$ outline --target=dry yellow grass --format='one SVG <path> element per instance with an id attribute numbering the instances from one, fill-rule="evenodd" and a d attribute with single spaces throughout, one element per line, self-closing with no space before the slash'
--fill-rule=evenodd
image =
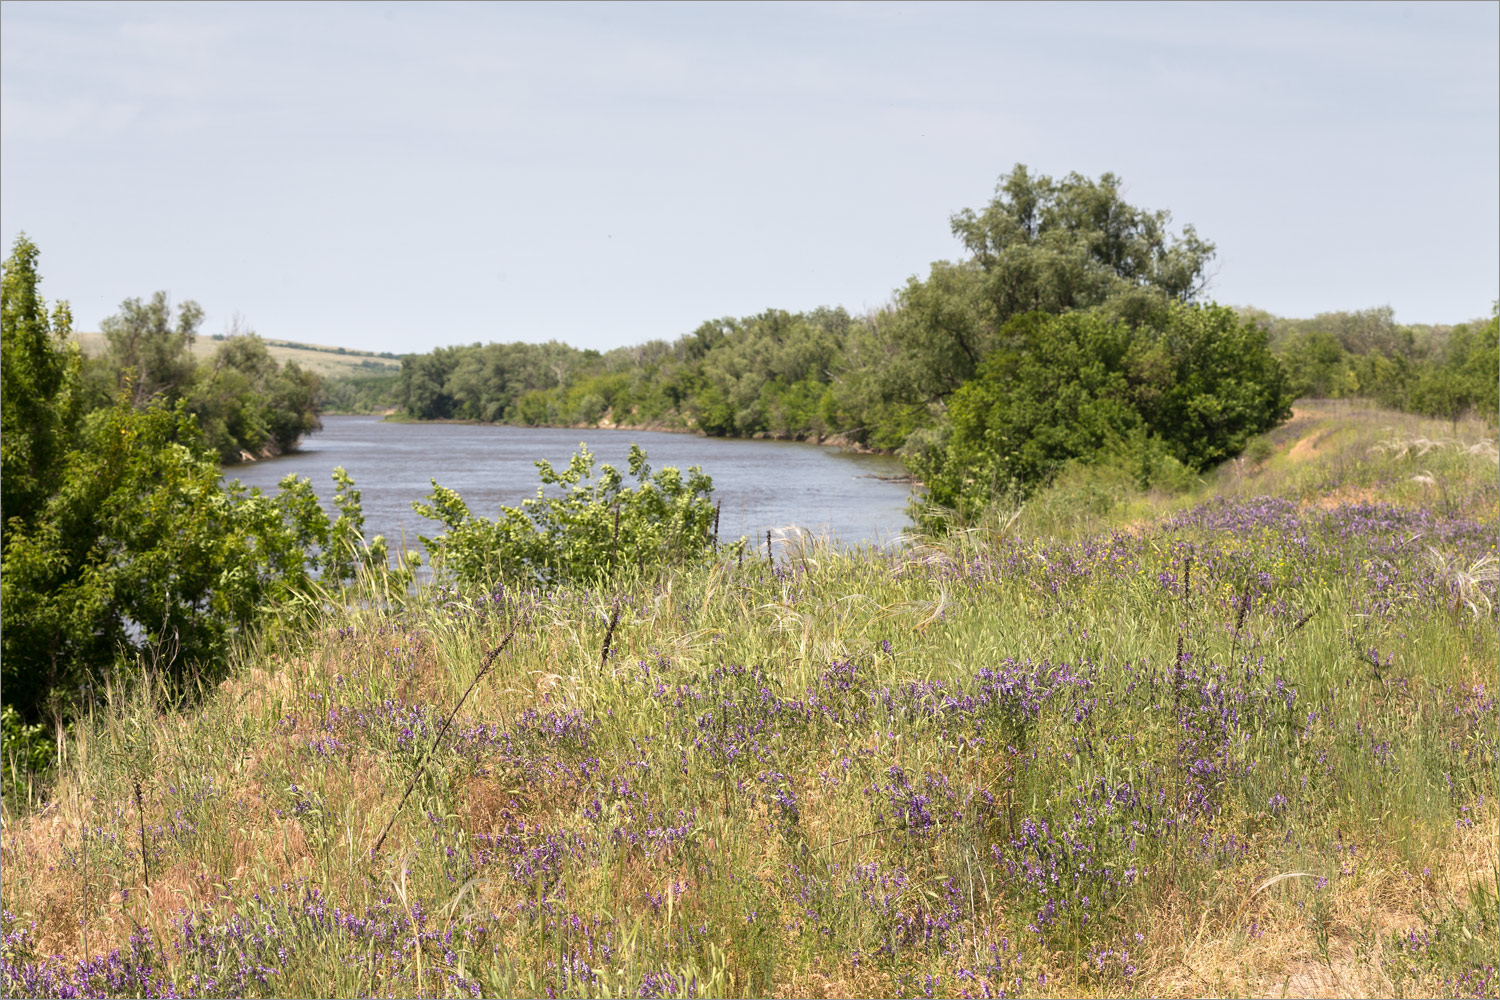
<path id="1" fill-rule="evenodd" d="M 267 351 L 279 364 L 294 361 L 304 369 L 313 371 L 325 376 L 341 376 L 355 374 L 377 374 L 383 371 L 400 371 L 400 359 L 383 357 L 374 352 L 345 349 L 345 353 L 339 353 L 340 348 L 271 340 L 267 339 Z M 76 332 L 73 337 L 87 356 L 94 357 L 103 353 L 106 346 L 104 334 L 96 332 Z M 210 336 L 198 336 L 192 346 L 193 355 L 201 359 L 211 358 L 221 343 Z"/>
<path id="2" fill-rule="evenodd" d="M 693 962 L 723 990 L 782 996 L 873 996 L 971 991 L 1002 936 L 1008 949 L 994 988 L 1042 996 L 1329 996 L 1432 995 L 1446 991 L 1461 958 L 1438 956 L 1406 975 L 1395 935 L 1436 927 L 1480 888 L 1494 898 L 1500 818 L 1486 725 L 1495 715 L 1471 685 L 1494 682 L 1496 636 L 1469 613 L 1406 598 L 1373 624 L 1354 572 L 1370 554 L 1283 566 L 1304 551 L 1275 531 L 1245 539 L 1163 533 L 1159 520 L 1138 517 L 1122 541 L 1073 547 L 1013 537 L 887 562 L 818 551 L 779 577 L 694 569 L 633 594 L 615 636 L 617 655 L 601 668 L 598 650 L 610 594 L 556 595 L 496 611 L 487 626 L 418 603 L 387 614 L 366 609 L 257 653 L 188 713 L 122 694 L 67 739 L 64 768 L 44 807 L 7 805 L 0 840 L 4 907 L 37 927 L 36 950 L 75 959 L 124 945 L 138 925 L 167 942 L 183 907 L 211 925 L 251 908 L 249 895 L 285 884 L 316 887 L 330 903 L 389 922 L 423 910 L 439 934 L 487 927 L 476 943 L 423 947 L 420 977 L 425 993 L 464 993 L 444 977 L 462 973 L 490 993 L 529 995 L 560 984 L 547 965 L 585 940 L 567 921 L 596 919 L 614 936 L 610 961 L 588 957 L 616 992 L 639 992 L 648 975 Z M 1148 827 L 1150 869 L 1107 933 L 1030 932 L 1038 904 L 996 861 L 1025 817 L 1068 824 L 1078 782 L 1140 780 L 1155 768 L 1180 789 L 1173 751 L 1206 730 L 1170 726 L 1172 691 L 1154 709 L 1130 686 L 1171 661 L 1179 635 L 1198 663 L 1225 662 L 1248 715 L 1262 688 L 1236 679 L 1260 657 L 1302 693 L 1289 717 L 1265 713 L 1243 732 L 1265 744 L 1254 769 L 1226 776 L 1214 808 L 1174 833 Z M 526 613 L 533 623 L 461 713 L 516 737 L 516 755 L 438 753 L 377 857 L 367 850 L 392 813 L 420 747 L 398 731 L 417 717 L 433 728 L 467 684 L 499 629 Z M 937 710 L 943 696 L 1008 658 L 1099 666 L 1088 687 L 1067 688 L 1011 749 L 1012 732 L 962 708 Z M 359 939 L 305 930 L 312 942 L 268 990 L 416 995 L 416 957 Z M 915 938 L 886 953 L 894 918 L 861 897 L 853 866 L 903 873 L 893 911 L 942 916 L 944 881 L 989 866 L 953 920 L 952 947 Z M 915 779 L 941 773 L 964 810 L 989 794 L 989 819 L 944 821 L 942 833 L 901 836 L 886 799 L 894 767 Z M 1411 487 L 1398 458 L 1365 455 L 1334 503 L 1286 503 L 1287 517 L 1345 517 L 1351 500 L 1386 501 Z M 183 819 L 197 830 L 177 841 L 162 833 L 149 892 L 129 846 L 137 828 L 131 781 L 144 782 L 147 828 Z M 1454 511 L 1477 511 L 1494 490 L 1487 457 L 1446 449 Z M 1240 631 L 1224 596 L 1262 567 L 1275 588 Z M 1328 434 L 1326 448 L 1296 467 L 1310 476 L 1365 440 L 1367 428 Z M 1156 577 L 1183 567 L 1172 547 L 1188 539 L 1198 559 L 1191 594 Z M 537 853 L 504 852 L 470 870 L 460 862 L 497 833 Z M 740 723 L 753 727 L 733 768 L 710 737 Z M 1303 775 L 1313 780 L 1294 823 L 1266 801 L 1274 791 L 1295 799 Z M 591 742 L 573 745 L 546 727 L 576 710 Z M 627 839 L 679 818 L 688 831 L 679 842 Z M 1431 571 L 1420 551 L 1373 549 L 1414 573 Z M 819 677 L 842 658 L 860 682 L 850 693 Z M 1311 432 L 1303 427 L 1267 463 L 1272 478 Z M 1366 640 L 1395 660 L 1377 676 L 1362 657 Z M 86 870 L 76 852 L 85 826 L 101 831 Z M 710 684 L 709 674 L 732 665 L 756 672 Z M 1131 977 L 1117 955 L 1091 960 L 1090 950 L 1130 950 Z M 1400 772 L 1381 764 L 1380 740 L 1395 746 Z M 327 721 L 386 710 L 383 724 Z M 795 823 L 779 809 L 773 788 L 796 800 Z M 927 702 L 900 692 L 942 683 Z M 1234 835 L 1234 851 L 1202 846 Z"/>

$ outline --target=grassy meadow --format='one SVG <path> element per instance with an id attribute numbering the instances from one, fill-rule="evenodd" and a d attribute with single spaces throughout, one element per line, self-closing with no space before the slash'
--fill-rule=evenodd
<path id="1" fill-rule="evenodd" d="M 354 607 L 310 607 L 246 644 L 234 674 L 178 713 L 147 682 L 110 684 L 61 743 L 60 775 L 45 788 L 5 765 L 0 991 L 7 996 L 1495 996 L 1497 991 L 1497 451 L 1492 427 L 1313 403 L 1190 494 L 1154 497 L 1103 475 L 1069 474 L 1015 515 L 891 551 L 841 552 L 790 532 L 737 556 L 590 591 L 380 594 L 378 580 Z"/>

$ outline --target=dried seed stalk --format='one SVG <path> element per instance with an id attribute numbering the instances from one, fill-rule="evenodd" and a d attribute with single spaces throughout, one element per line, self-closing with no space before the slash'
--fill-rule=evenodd
<path id="1" fill-rule="evenodd" d="M 455 716 L 469 695 L 483 678 L 495 661 L 500 652 L 508 646 L 516 631 L 516 627 L 512 627 L 500 643 L 488 653 L 474 679 L 449 714 L 434 741 L 423 754 L 400 801 L 382 832 L 370 851 L 371 857 L 379 851 L 402 808 L 409 797 L 433 749 L 442 742 Z"/>

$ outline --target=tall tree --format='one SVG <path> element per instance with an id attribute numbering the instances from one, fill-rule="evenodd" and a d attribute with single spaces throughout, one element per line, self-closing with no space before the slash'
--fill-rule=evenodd
<path id="1" fill-rule="evenodd" d="M 200 366 L 185 397 L 187 408 L 197 419 L 206 444 L 226 463 L 238 461 L 246 454 L 253 455 L 291 451 L 300 437 L 320 426 L 317 401 L 321 380 L 316 373 L 304 370 L 294 362 L 279 365 L 261 338 L 253 332 L 240 332 L 224 339 L 210 361 Z"/>
<path id="2" fill-rule="evenodd" d="M 1146 306 L 1162 300 L 1189 302 L 1204 289 L 1206 268 L 1216 248 L 1198 237 L 1191 224 L 1176 238 L 1169 233 L 1170 212 L 1149 211 L 1127 204 L 1120 193 L 1121 179 L 1108 172 L 1095 181 L 1074 172 L 1058 183 L 1043 174 L 1034 176 L 1020 163 L 998 185 L 995 197 L 983 211 L 963 210 L 953 217 L 951 226 L 986 276 L 986 288 L 995 320 L 1002 324 L 1013 315 L 1034 310 L 1054 313 L 1102 305 L 1114 299 L 1139 297 Z"/>
<path id="3" fill-rule="evenodd" d="M 48 495 L 55 491 L 60 477 L 61 459 L 71 445 L 81 412 L 80 374 L 82 353 L 70 342 L 72 317 L 67 302 L 59 302 L 50 315 L 38 290 L 40 279 L 36 267 L 39 251 L 23 232 L 16 240 L 11 255 L 3 264 L 3 290 L 0 294 L 0 351 L 4 360 L 0 384 L 0 515 L 6 523 L 30 524 Z"/>
<path id="4" fill-rule="evenodd" d="M 125 299 L 117 314 L 103 321 L 101 328 L 107 339 L 107 360 L 122 378 L 130 381 L 133 403 L 138 407 L 159 394 L 168 404 L 174 402 L 186 392 L 197 366 L 191 351 L 204 315 L 201 307 L 192 299 L 182 303 L 173 322 L 170 302 L 166 291 L 157 291 L 146 304 L 137 298 Z"/>
<path id="5" fill-rule="evenodd" d="M 904 355 L 891 372 L 892 388 L 911 402 L 945 397 L 974 376 L 983 358 L 996 346 L 996 335 L 1011 318 L 1034 310 L 1051 314 L 1100 307 L 1134 325 L 1160 313 L 1168 303 L 1193 301 L 1203 290 L 1215 248 L 1187 225 L 1177 237 L 1170 232 L 1170 213 L 1133 207 L 1122 198 L 1120 178 L 1107 172 L 1096 181 L 1075 173 L 1058 182 L 1019 165 L 1001 178 L 993 200 L 980 211 L 964 210 L 951 217 L 952 230 L 971 256 L 961 263 L 935 262 L 926 281 L 912 279 L 898 297 L 903 317 L 896 329 Z"/>

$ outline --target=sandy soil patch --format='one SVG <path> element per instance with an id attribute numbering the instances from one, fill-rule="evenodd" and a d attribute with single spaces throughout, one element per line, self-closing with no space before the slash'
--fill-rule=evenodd
<path id="1" fill-rule="evenodd" d="M 1306 435 L 1300 439 L 1288 452 L 1289 459 L 1294 462 L 1303 462 L 1311 460 L 1321 454 L 1322 450 L 1319 446 L 1328 433 L 1320 430 Z"/>

